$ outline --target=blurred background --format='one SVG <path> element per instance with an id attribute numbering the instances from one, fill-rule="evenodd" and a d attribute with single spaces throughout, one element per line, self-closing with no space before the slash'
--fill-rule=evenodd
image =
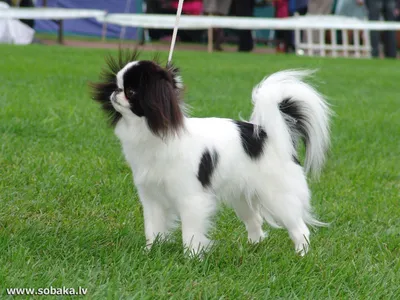
<path id="1" fill-rule="evenodd" d="M 263 18 L 290 18 L 294 16 L 339 16 L 363 20 L 400 21 L 400 0 L 245 0 L 184 0 L 183 14 L 197 16 L 203 15 L 222 16 L 233 16 Z M 105 25 L 94 18 L 77 18 L 64 20 L 20 19 L 19 21 L 34 31 L 31 43 L 52 44 L 57 39 L 63 44 L 65 40 L 72 41 L 72 45 L 94 47 L 113 47 L 112 43 L 121 40 L 136 42 L 141 45 L 151 44 L 168 45 L 173 31 L 169 29 L 147 29 L 121 26 L 109 23 Z M 238 30 L 213 28 L 211 36 L 207 30 L 180 30 L 177 35 L 181 46 L 185 43 L 187 48 L 194 48 L 203 45 L 202 50 L 210 37 L 213 41 L 213 51 L 262 51 L 284 53 L 290 53 L 295 52 L 294 32 L 290 30 Z M 104 11 L 108 14 L 116 13 L 135 14 L 159 14 L 174 15 L 179 1 L 165 0 L 84 0 L 0 0 L 2 7 L 41 8 L 46 7 L 68 9 L 94 9 Z M 371 57 L 386 57 L 395 58 L 400 47 L 400 31 L 374 31 L 369 33 Z M 22 43 L 5 37 L 12 26 L 19 26 L 15 21 L 12 25 L 5 26 L 5 20 L 0 19 L 0 42 L 7 43 Z M 343 38 L 343 32 L 337 31 L 334 37 L 330 31 L 323 35 L 326 43 L 342 43 Z M 350 44 L 354 42 L 354 33 L 350 30 L 345 33 Z M 364 43 L 365 35 L 360 34 L 360 43 Z M 322 37 L 317 34 L 313 38 L 317 40 Z M 18 32 L 22 36 L 23 29 L 19 28 Z"/>

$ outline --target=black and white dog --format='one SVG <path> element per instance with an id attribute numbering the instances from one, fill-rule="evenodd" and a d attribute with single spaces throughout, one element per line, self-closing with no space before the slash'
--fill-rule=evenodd
<path id="1" fill-rule="evenodd" d="M 94 100 L 100 102 L 104 110 L 110 114 L 115 133 L 121 142 L 124 154 L 132 170 L 134 180 L 143 208 L 147 243 L 150 248 L 157 236 L 166 237 L 177 219 L 181 220 L 184 246 L 195 254 L 210 244 L 207 234 L 210 225 L 209 218 L 216 213 L 218 199 L 230 205 L 247 228 L 249 241 L 256 243 L 265 237 L 262 227 L 264 220 L 274 227 L 283 227 L 287 229 L 297 251 L 303 256 L 308 249 L 310 232 L 307 225 L 324 225 L 313 217 L 310 204 L 310 195 L 305 174 L 309 171 L 317 175 L 323 165 L 329 142 L 329 108 L 322 96 L 311 86 L 302 80 L 311 72 L 294 70 L 282 71 L 265 78 L 253 89 L 252 98 L 254 109 L 249 122 L 218 118 L 190 118 L 186 116 L 182 100 L 183 84 L 177 68 L 171 66 L 163 67 L 155 61 L 138 60 L 138 53 L 120 53 L 119 59 L 108 58 L 108 69 L 102 73 L 102 82 L 92 84 Z M 301 140 L 305 142 L 306 152 L 304 168 L 299 164 L 296 148 Z"/>

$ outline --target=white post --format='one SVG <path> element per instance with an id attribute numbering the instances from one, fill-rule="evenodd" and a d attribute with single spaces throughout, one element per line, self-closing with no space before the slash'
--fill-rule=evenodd
<path id="1" fill-rule="evenodd" d="M 319 39 L 320 49 L 320 53 L 322 57 L 325 57 L 326 55 L 325 46 L 326 48 L 325 39 L 325 29 L 320 28 L 319 31 Z"/>
<path id="2" fill-rule="evenodd" d="M 363 35 L 365 52 L 366 52 L 365 55 L 368 59 L 369 58 L 371 57 L 371 47 L 370 38 L 370 34 L 369 30 L 363 30 Z"/>
<path id="3" fill-rule="evenodd" d="M 308 29 L 306 30 L 307 34 L 307 53 L 309 56 L 313 56 L 313 42 L 312 29 Z"/>
<path id="4" fill-rule="evenodd" d="M 359 58 L 360 56 L 360 41 L 359 30 L 355 29 L 353 34 L 354 40 L 355 53 L 355 57 Z"/>
<path id="5" fill-rule="evenodd" d="M 297 55 L 299 48 L 300 50 L 301 42 L 301 30 L 297 28 L 295 30 L 295 51 Z"/>
<path id="6" fill-rule="evenodd" d="M 348 31 L 349 30 L 346 29 L 342 30 L 342 35 L 343 51 L 343 55 L 346 57 L 350 56 L 349 55 L 349 46 L 348 35 Z"/>
<path id="7" fill-rule="evenodd" d="M 331 41 L 332 51 L 332 55 L 333 57 L 337 57 L 337 38 L 336 29 L 331 29 Z"/>

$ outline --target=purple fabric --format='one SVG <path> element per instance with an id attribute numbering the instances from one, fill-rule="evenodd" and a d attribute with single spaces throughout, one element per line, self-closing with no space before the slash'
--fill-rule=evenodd
<path id="1" fill-rule="evenodd" d="M 85 9 L 95 9 L 104 10 L 110 13 L 124 13 L 127 0 L 112 0 L 114 1 L 106 0 L 47 0 L 47 6 L 50 7 Z M 92 19 L 82 19 L 64 20 L 64 32 L 67 34 L 72 34 L 96 36 L 101 36 L 102 32 L 102 23 L 97 22 L 93 17 Z M 58 26 L 54 21 L 48 20 L 35 20 L 35 30 L 39 32 L 55 32 L 58 30 Z M 111 24 L 107 24 L 107 37 L 112 38 L 119 38 L 121 30 L 121 26 Z M 126 27 L 125 35 L 125 39 L 137 39 L 137 28 Z M 141 2 L 143 1 L 132 0 L 129 12 L 132 13 L 137 12 L 141 12 Z M 36 4 L 37 7 L 43 7 L 43 0 L 39 0 Z"/>

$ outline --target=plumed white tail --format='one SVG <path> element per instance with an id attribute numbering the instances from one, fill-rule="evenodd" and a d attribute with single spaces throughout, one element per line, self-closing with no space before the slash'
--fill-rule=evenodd
<path id="1" fill-rule="evenodd" d="M 288 70 L 275 73 L 265 79 L 253 89 L 252 98 L 254 109 L 250 122 L 265 127 L 268 136 L 277 147 L 284 153 L 297 156 L 296 149 L 300 138 L 304 141 L 306 149 L 306 154 L 304 166 L 306 172 L 311 171 L 313 175 L 318 175 L 325 161 L 325 155 L 329 145 L 329 124 L 330 110 L 322 95 L 317 92 L 314 88 L 303 80 L 307 76 L 311 75 L 314 71 L 302 70 Z"/>

